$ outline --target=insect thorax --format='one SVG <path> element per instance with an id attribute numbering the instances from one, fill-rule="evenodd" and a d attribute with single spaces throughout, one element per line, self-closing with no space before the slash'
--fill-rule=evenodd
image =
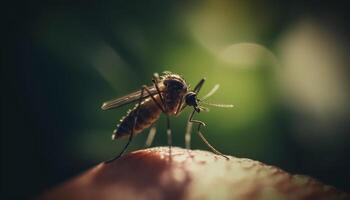
<path id="1" fill-rule="evenodd" d="M 176 74 L 168 74 L 163 77 L 163 81 L 164 89 L 162 96 L 164 98 L 166 109 L 167 114 L 171 115 L 175 114 L 180 103 L 187 91 L 187 85 L 184 79 L 180 76 Z"/>

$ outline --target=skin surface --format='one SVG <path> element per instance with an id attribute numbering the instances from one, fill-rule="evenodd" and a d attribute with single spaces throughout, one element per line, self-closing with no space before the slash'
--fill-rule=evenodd
<path id="1" fill-rule="evenodd" d="M 117 199 L 129 200 L 134 199 L 236 199 L 244 200 L 249 199 L 331 199 L 350 199 L 349 194 L 340 191 L 331 186 L 326 185 L 306 176 L 298 175 L 292 175 L 280 169 L 257 161 L 229 156 L 230 160 L 206 151 L 196 150 L 188 150 L 180 148 L 172 148 L 172 157 L 168 153 L 168 147 L 156 147 L 132 152 L 108 164 L 102 163 L 74 178 L 41 195 L 37 198 L 42 200 L 51 199 L 98 199 L 102 200 Z"/>

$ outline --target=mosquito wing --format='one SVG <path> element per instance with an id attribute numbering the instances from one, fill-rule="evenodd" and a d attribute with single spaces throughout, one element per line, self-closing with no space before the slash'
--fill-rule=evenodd
<path id="1" fill-rule="evenodd" d="M 122 106 L 139 100 L 141 96 L 141 90 L 137 90 L 139 91 L 134 92 L 119 98 L 108 101 L 103 103 L 101 107 L 102 110 L 107 110 L 117 108 Z M 158 93 L 156 88 L 153 86 L 149 86 L 147 87 L 151 94 L 153 95 Z M 144 90 L 142 99 L 144 99 L 150 97 L 150 94 Z"/>

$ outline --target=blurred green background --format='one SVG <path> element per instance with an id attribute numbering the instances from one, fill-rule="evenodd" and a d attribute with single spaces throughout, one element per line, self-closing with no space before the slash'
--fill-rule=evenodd
<path id="1" fill-rule="evenodd" d="M 111 134 L 119 120 L 132 105 L 109 111 L 99 110 L 102 102 L 139 89 L 142 84 L 151 84 L 152 73 L 166 70 L 181 74 L 192 87 L 203 77 L 208 78 L 200 94 L 205 95 L 217 82 L 221 85 L 220 89 L 208 102 L 235 104 L 234 109 L 211 108 L 210 112 L 198 114 L 197 118 L 206 122 L 207 126 L 203 131 L 209 141 L 218 149 L 227 154 L 254 159 L 279 167 L 293 173 L 307 174 L 349 192 L 349 114 L 349 47 L 346 8 L 338 1 L 328 4 L 317 1 L 206 1 L 60 1 L 55 3 L 17 2 L 4 6 L 6 17 L 4 44 L 1 72 L 2 79 L 1 128 L 1 194 L 6 198 L 21 198 L 32 197 L 53 186 L 117 154 L 126 141 L 111 141 Z M 189 108 L 179 118 L 172 118 L 173 138 L 175 145 L 184 147 L 184 134 Z M 167 145 L 164 115 L 157 124 L 158 130 L 154 146 Z M 148 131 L 134 138 L 129 151 L 143 148 Z M 208 149 L 194 133 L 191 148 L 198 149 Z"/>

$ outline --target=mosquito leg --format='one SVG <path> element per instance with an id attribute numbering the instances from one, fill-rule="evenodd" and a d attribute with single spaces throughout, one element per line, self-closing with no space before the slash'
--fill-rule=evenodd
<path id="1" fill-rule="evenodd" d="M 127 143 L 124 147 L 122 151 L 120 152 L 118 156 L 107 162 L 110 162 L 121 157 L 124 153 L 131 142 L 133 138 L 134 133 L 134 129 L 135 125 L 132 130 Z M 137 116 L 136 118 L 135 116 L 134 121 L 135 122 L 137 121 Z M 133 123 L 135 124 L 136 124 L 136 123 Z"/>
<path id="2" fill-rule="evenodd" d="M 144 85 L 141 90 L 141 93 L 138 104 L 137 103 L 136 114 L 134 118 L 134 121 L 130 136 L 129 137 L 128 141 L 121 152 L 120 151 L 119 155 L 114 158 L 110 160 L 106 161 L 106 163 L 109 163 L 121 157 L 126 150 L 129 145 L 131 142 L 133 138 L 134 132 L 135 126 L 136 128 L 137 119 L 139 114 L 139 110 L 142 100 L 144 92 L 144 87 L 145 89 Z"/>
<path id="3" fill-rule="evenodd" d="M 167 122 L 167 134 L 169 149 L 169 157 L 171 160 L 171 156 L 172 138 L 172 132 L 170 126 L 170 119 L 168 113 L 167 115 L 167 110 L 168 110 L 167 106 L 158 86 L 158 82 L 159 78 L 160 77 L 154 76 L 153 80 L 152 80 L 154 85 L 156 89 L 163 106 L 162 112 L 166 114 Z M 158 106 L 160 106 L 159 104 Z"/>
<path id="4" fill-rule="evenodd" d="M 191 113 L 189 121 L 193 123 L 194 123 L 198 124 L 197 133 L 202 140 L 215 154 L 220 155 L 226 158 L 226 159 L 230 159 L 229 158 L 217 150 L 209 143 L 201 132 L 200 130 L 201 126 L 206 126 L 204 122 L 197 120 L 193 120 L 193 115 L 194 117 L 195 110 Z"/>
<path id="5" fill-rule="evenodd" d="M 193 125 L 192 119 L 194 114 L 194 111 L 190 116 L 188 120 L 187 127 L 186 125 L 185 139 L 185 143 L 186 149 L 190 149 L 191 133 Z M 202 78 L 197 84 L 194 88 L 193 91 L 196 93 L 198 93 L 203 85 L 205 81 L 205 78 Z M 184 108 L 186 105 L 181 108 L 177 110 L 180 112 L 177 112 L 177 114 L 181 112 Z"/>
<path id="6" fill-rule="evenodd" d="M 190 118 L 187 123 L 185 135 L 185 145 L 187 150 L 188 148 L 188 151 L 191 147 L 190 143 L 191 141 L 191 135 L 193 124 L 194 123 L 190 122 Z"/>
<path id="7" fill-rule="evenodd" d="M 158 95 L 159 95 L 162 105 L 158 103 L 158 102 L 151 93 L 146 86 L 143 87 L 149 94 L 158 107 L 162 110 L 162 112 L 166 114 L 167 120 L 167 133 L 169 149 L 169 158 L 171 158 L 171 154 L 172 138 L 172 132 L 170 126 L 170 119 L 168 114 L 167 113 L 167 108 L 164 99 L 162 97 L 161 93 L 155 80 L 153 80 L 154 84 L 155 88 L 156 87 Z"/>
<path id="8" fill-rule="evenodd" d="M 172 142 L 172 131 L 170 127 L 170 119 L 168 115 L 166 116 L 167 120 L 167 134 L 169 149 L 169 158 L 171 158 L 171 154 Z"/>
<path id="9" fill-rule="evenodd" d="M 163 103 L 161 101 L 162 105 L 156 100 L 154 96 L 149 90 L 146 86 L 143 86 L 143 89 L 146 90 L 146 91 L 150 96 L 152 99 L 156 104 L 162 111 L 164 114 L 165 112 L 165 108 Z M 160 92 L 157 93 L 160 95 Z"/>
<path id="10" fill-rule="evenodd" d="M 166 109 L 167 111 L 167 107 L 164 99 L 159 88 L 158 83 L 158 79 L 157 81 L 154 77 L 152 80 L 152 81 L 156 89 L 161 101 L 165 111 Z"/>
<path id="11" fill-rule="evenodd" d="M 155 73 L 153 80 L 152 80 L 154 85 L 156 89 L 163 106 L 162 112 L 166 114 L 167 122 L 167 134 L 169 149 L 169 158 L 171 158 L 171 154 L 172 140 L 172 132 L 170 126 L 170 119 L 168 114 L 167 113 L 167 106 L 163 97 L 158 86 L 159 76 L 156 74 Z M 159 103 L 158 106 L 160 106 Z M 153 99 L 152 95 L 151 96 Z"/>
<path id="12" fill-rule="evenodd" d="M 191 135 L 192 131 L 193 123 L 188 120 L 186 128 L 185 139 L 185 147 L 186 147 L 189 158 L 194 158 L 191 155 L 190 148 L 191 150 Z"/>
<path id="13" fill-rule="evenodd" d="M 175 116 L 178 116 L 180 114 L 184 107 L 184 105 L 187 105 L 183 103 L 183 99 L 185 98 L 181 98 L 175 113 Z"/>
<path id="14" fill-rule="evenodd" d="M 156 134 L 156 127 L 152 125 L 150 130 L 145 144 L 145 148 L 147 148 L 151 146 L 153 142 L 154 138 Z"/>

